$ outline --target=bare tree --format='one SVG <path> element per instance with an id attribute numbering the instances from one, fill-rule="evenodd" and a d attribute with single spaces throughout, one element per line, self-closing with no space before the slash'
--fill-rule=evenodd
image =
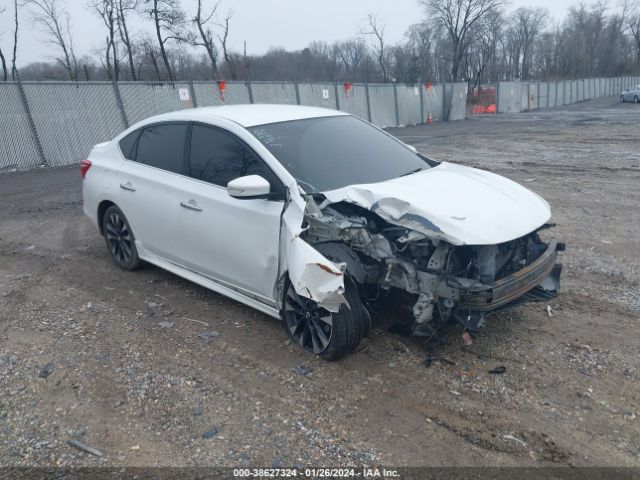
<path id="1" fill-rule="evenodd" d="M 108 79 L 119 80 L 119 72 L 116 40 L 117 18 L 118 13 L 115 0 L 90 0 L 89 5 L 98 15 L 102 20 L 107 30 L 105 57 L 106 63 L 105 67 L 107 72 Z M 113 58 L 113 64 L 111 61 L 111 53 Z"/>
<path id="2" fill-rule="evenodd" d="M 467 63 L 470 70 L 469 74 L 470 86 L 472 90 L 481 85 L 485 70 L 490 63 L 495 60 L 498 44 L 502 29 L 502 17 L 498 11 L 488 15 L 480 22 L 479 22 L 472 28 L 470 37 L 473 41 L 468 50 Z M 470 83 L 473 78 L 473 84 Z"/>
<path id="3" fill-rule="evenodd" d="M 363 63 L 367 56 L 368 48 L 365 42 L 360 38 L 335 43 L 336 52 L 337 56 L 342 62 L 347 74 L 353 77 Z"/>
<path id="4" fill-rule="evenodd" d="M 179 43 L 187 40 L 184 32 L 185 18 L 185 12 L 181 9 L 179 0 L 145 0 L 144 8 L 143 12 L 148 15 L 153 20 L 157 39 L 161 55 L 169 80 L 173 82 L 175 78 L 167 52 L 166 43 L 170 41 Z"/>
<path id="5" fill-rule="evenodd" d="M 465 54 L 465 49 L 468 45 L 468 36 L 471 28 L 478 22 L 491 12 L 498 10 L 503 6 L 506 0 L 419 0 L 420 4 L 424 6 L 432 17 L 435 23 L 444 29 L 447 33 L 452 47 L 451 70 L 450 78 L 453 82 L 460 80 L 460 66 Z"/>
<path id="6" fill-rule="evenodd" d="M 194 46 L 201 46 L 205 48 L 208 57 L 211 64 L 213 79 L 218 79 L 218 73 L 217 60 L 219 52 L 215 44 L 211 28 L 207 26 L 214 16 L 222 0 L 220 0 L 216 3 L 208 14 L 203 13 L 203 0 L 198 0 L 197 11 L 196 15 L 192 20 L 196 25 L 198 29 L 199 37 L 194 36 L 192 42 Z"/>
<path id="7" fill-rule="evenodd" d="M 27 0 L 24 2 L 32 7 L 32 16 L 34 23 L 40 26 L 47 36 L 47 41 L 54 44 L 59 48 L 61 55 L 56 57 L 56 61 L 66 70 L 70 80 L 75 81 L 78 77 L 78 65 L 74 50 L 70 24 L 70 16 L 65 10 L 59 7 L 58 0 Z"/>
<path id="8" fill-rule="evenodd" d="M 0 49 L 0 62 L 2 66 L 3 74 L 3 81 L 7 82 L 7 69 L 6 60 L 1 48 Z M 3 7 L 0 7 L 0 15 L 4 13 L 7 9 Z"/>
<path id="9" fill-rule="evenodd" d="M 361 30 L 361 33 L 365 35 L 371 35 L 375 37 L 377 44 L 375 48 L 376 57 L 381 70 L 383 81 L 388 83 L 388 68 L 386 64 L 384 33 L 386 24 L 379 25 L 377 16 L 372 13 L 368 13 L 368 28 Z"/>
<path id="10" fill-rule="evenodd" d="M 237 65 L 235 60 L 228 47 L 228 38 L 229 34 L 230 20 L 233 16 L 233 12 L 229 11 L 224 19 L 222 24 L 220 24 L 223 30 L 222 35 L 218 35 L 219 40 L 221 44 L 223 51 L 223 55 L 226 63 L 229 69 L 229 72 L 232 80 L 236 80 L 238 78 L 237 69 Z"/>
<path id="11" fill-rule="evenodd" d="M 414 24 L 410 26 L 406 34 L 408 39 L 407 48 L 411 51 L 412 61 L 417 67 L 419 80 L 427 80 L 432 79 L 433 69 L 431 60 L 433 56 L 432 49 L 432 33 L 427 23 Z"/>
<path id="12" fill-rule="evenodd" d="M 514 14 L 514 18 L 520 42 L 522 53 L 522 59 L 520 74 L 520 79 L 527 80 L 530 78 L 530 67 L 532 51 L 535 41 L 537 37 L 547 24 L 548 12 L 545 8 L 521 7 L 516 10 Z"/>
<path id="13" fill-rule="evenodd" d="M 119 36 L 126 50 L 132 80 L 137 81 L 137 76 L 134 63 L 133 42 L 130 36 L 127 24 L 128 22 L 127 18 L 129 13 L 135 11 L 138 7 L 138 0 L 115 0 L 117 7 L 117 20 Z"/>
<path id="14" fill-rule="evenodd" d="M 622 17 L 624 21 L 624 28 L 630 32 L 633 40 L 634 48 L 635 46 L 636 61 L 637 65 L 640 65 L 640 0 L 622 0 Z"/>
<path id="15" fill-rule="evenodd" d="M 140 49 L 141 53 L 140 60 L 140 64 L 137 71 L 141 71 L 144 65 L 149 64 L 152 68 L 155 77 L 158 81 L 163 80 L 159 66 L 158 59 L 159 53 L 155 44 L 152 39 L 148 37 L 144 37 L 140 42 Z"/>
<path id="16" fill-rule="evenodd" d="M 17 73 L 17 69 L 16 65 L 17 55 L 18 33 L 19 26 L 18 11 L 18 0 L 14 0 L 14 33 L 13 37 L 14 37 L 12 57 L 12 79 L 16 81 Z"/>

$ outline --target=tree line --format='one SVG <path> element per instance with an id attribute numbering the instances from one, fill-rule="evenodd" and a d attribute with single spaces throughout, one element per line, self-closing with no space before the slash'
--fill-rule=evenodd
<path id="1" fill-rule="evenodd" d="M 509 12 L 506 0 L 417 0 L 425 14 L 419 23 L 410 26 L 401 42 L 389 45 L 385 36 L 385 21 L 371 12 L 352 38 L 336 42 L 315 41 L 297 52 L 274 47 L 262 55 L 248 55 L 245 41 L 243 52 L 229 48 L 234 26 L 233 11 L 224 8 L 222 1 L 193 0 L 188 13 L 180 0 L 89 0 L 87 5 L 101 23 L 103 41 L 89 54 L 77 56 L 70 15 L 61 0 L 11 0 L 10 8 L 0 6 L 0 15 L 11 15 L 12 31 L 0 33 L 0 79 L 5 81 L 17 78 L 16 56 L 21 20 L 35 24 L 44 35 L 45 41 L 56 50 L 55 60 L 32 63 L 19 69 L 23 80 L 129 80 L 160 81 L 193 80 L 266 80 L 388 82 L 403 83 L 465 81 L 472 86 L 504 80 L 552 80 L 598 76 L 615 76 L 640 72 L 640 0 L 623 0 L 613 8 L 604 0 L 571 6 L 563 22 L 553 20 L 546 9 L 526 6 Z M 149 23 L 149 31 L 137 32 L 131 28 L 134 18 Z M 12 49 L 1 50 L 8 42 Z"/>

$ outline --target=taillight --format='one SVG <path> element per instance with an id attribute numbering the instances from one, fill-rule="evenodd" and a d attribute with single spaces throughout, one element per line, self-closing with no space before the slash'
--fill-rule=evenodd
<path id="1" fill-rule="evenodd" d="M 81 175 L 84 180 L 85 177 L 87 172 L 91 166 L 92 164 L 90 160 L 86 159 L 80 161 L 80 169 Z"/>

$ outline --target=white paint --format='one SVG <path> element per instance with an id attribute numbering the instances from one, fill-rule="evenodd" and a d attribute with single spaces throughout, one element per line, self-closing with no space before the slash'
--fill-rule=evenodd
<path id="1" fill-rule="evenodd" d="M 379 215 L 392 223 L 405 225 L 436 238 L 441 238 L 455 245 L 482 245 L 497 244 L 518 238 L 536 229 L 548 221 L 551 215 L 548 203 L 537 194 L 504 177 L 478 169 L 443 162 L 438 166 L 422 172 L 378 183 L 350 186 L 324 193 L 331 202 L 347 201 L 375 211 Z M 411 216 L 426 219 L 434 225 L 439 232 L 427 228 L 418 221 L 410 220 Z"/>
<path id="2" fill-rule="evenodd" d="M 323 99 L 329 99 L 329 90 L 323 88 L 322 91 L 322 95 Z"/>
<path id="3" fill-rule="evenodd" d="M 137 128 L 143 124 L 161 121 L 179 120 L 186 121 L 200 121 L 214 124 L 222 120 L 228 120 L 245 127 L 309 118 L 313 118 L 331 116 L 348 115 L 348 113 L 326 108 L 291 105 L 263 104 L 244 104 L 240 105 L 231 105 L 212 107 L 202 107 L 172 112 L 152 117 L 132 126 L 130 130 Z"/>

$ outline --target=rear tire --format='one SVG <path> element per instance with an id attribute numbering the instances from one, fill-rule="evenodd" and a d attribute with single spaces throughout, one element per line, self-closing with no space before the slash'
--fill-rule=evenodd
<path id="1" fill-rule="evenodd" d="M 290 281 L 286 283 L 281 315 L 284 327 L 290 339 L 299 346 L 329 361 L 335 361 L 354 351 L 358 346 L 369 320 L 365 318 L 362 304 L 358 294 L 358 289 L 350 279 L 346 276 L 344 296 L 350 306 L 341 305 L 338 312 L 331 312 L 319 306 L 312 300 L 298 295 Z"/>
<path id="2" fill-rule="evenodd" d="M 634 103 L 637 103 L 635 104 L 639 103 L 639 100 L 637 94 L 635 97 L 634 95 Z"/>
<path id="3" fill-rule="evenodd" d="M 116 206 L 112 204 L 105 212 L 102 219 L 102 229 L 108 251 L 111 258 L 116 265 L 124 270 L 133 270 L 139 267 L 141 263 L 137 251 L 135 243 L 135 238 L 128 222 L 121 210 Z"/>

